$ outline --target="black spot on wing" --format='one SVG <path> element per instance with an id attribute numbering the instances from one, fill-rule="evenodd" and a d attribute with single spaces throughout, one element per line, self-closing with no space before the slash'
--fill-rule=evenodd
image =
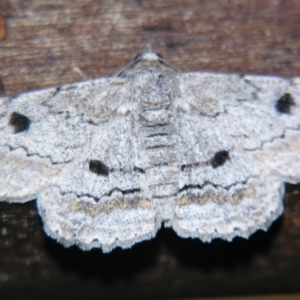
<path id="1" fill-rule="evenodd" d="M 217 152 L 211 160 L 211 164 L 213 168 L 216 168 L 220 166 L 224 165 L 225 162 L 230 158 L 229 156 L 229 152 L 225 150 L 223 150 L 218 152 Z"/>
<path id="2" fill-rule="evenodd" d="M 19 133 L 24 131 L 28 129 L 31 123 L 31 121 L 28 117 L 17 112 L 13 112 L 10 116 L 9 119 L 8 124 L 13 127 L 14 131 L 14 133 Z"/>
<path id="3" fill-rule="evenodd" d="M 291 112 L 291 107 L 295 105 L 295 101 L 291 94 L 287 93 L 286 92 L 276 103 L 276 108 L 278 112 L 283 113 L 290 114 Z"/>
<path id="4" fill-rule="evenodd" d="M 142 174 L 145 174 L 145 170 L 139 167 L 134 166 L 134 171 Z"/>
<path id="5" fill-rule="evenodd" d="M 89 163 L 89 170 L 94 173 L 98 175 L 107 176 L 108 176 L 109 172 L 109 168 L 103 163 L 101 161 L 95 160 L 90 160 Z"/>

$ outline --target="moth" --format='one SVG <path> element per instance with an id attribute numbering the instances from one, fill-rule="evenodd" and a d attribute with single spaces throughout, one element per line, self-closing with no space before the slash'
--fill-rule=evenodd
<path id="1" fill-rule="evenodd" d="M 280 77 L 206 73 L 202 72 L 179 73 L 171 67 L 157 54 L 148 48 L 145 52 L 137 56 L 132 64 L 115 76 L 86 81 L 22 94 L 15 97 L 0 97 L 0 200 L 15 203 L 21 203 L 36 199 L 39 213 L 43 221 L 45 233 L 67 247 L 76 245 L 85 251 L 97 247 L 107 253 L 116 247 L 128 248 L 138 242 L 152 238 L 162 225 L 173 228 L 180 237 L 197 238 L 207 243 L 216 237 L 230 241 L 237 236 L 247 238 L 258 229 L 267 230 L 270 225 L 283 211 L 284 182 L 300 183 L 300 78 L 285 79 Z"/>

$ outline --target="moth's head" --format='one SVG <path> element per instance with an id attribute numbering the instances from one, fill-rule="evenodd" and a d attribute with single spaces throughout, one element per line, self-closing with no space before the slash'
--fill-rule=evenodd
<path id="1" fill-rule="evenodd" d="M 152 45 L 149 43 L 147 43 L 144 49 L 144 51 L 136 56 L 134 61 L 136 62 L 140 61 L 149 62 L 156 62 L 154 61 L 161 62 L 162 60 L 162 56 L 153 51 Z"/>
<path id="2" fill-rule="evenodd" d="M 153 52 L 146 51 L 148 52 L 145 52 L 141 53 L 136 56 L 134 61 L 136 62 L 141 61 L 156 62 L 154 61 L 161 62 L 162 62 L 162 56 L 152 51 Z"/>
<path id="3" fill-rule="evenodd" d="M 133 71 L 135 72 L 143 70 L 149 71 L 154 69 L 161 70 L 161 68 L 165 68 L 172 69 L 163 59 L 161 55 L 153 51 L 151 44 L 147 44 L 143 52 L 137 55 L 132 63 L 126 67 L 119 73 L 118 72 L 118 76 L 125 76 L 132 72 Z"/>

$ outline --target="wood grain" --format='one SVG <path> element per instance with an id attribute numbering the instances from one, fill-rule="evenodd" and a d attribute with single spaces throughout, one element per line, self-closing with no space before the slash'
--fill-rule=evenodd
<path id="1" fill-rule="evenodd" d="M 75 1 L 67 0 L 0 0 L 0 67 L 0 79 L 2 83 L 2 94 L 9 95 L 86 79 L 115 74 L 142 50 L 147 41 L 151 42 L 158 53 L 162 54 L 165 60 L 181 71 L 202 70 L 290 76 L 300 75 L 300 0 L 226 0 L 222 1 L 170 0 L 147 1 L 143 0 L 104 1 L 88 0 Z M 154 240 L 136 245 L 130 250 L 117 250 L 105 255 L 98 250 L 83 252 L 74 247 L 66 249 L 45 236 L 34 202 L 23 205 L 0 203 L 0 293 L 8 299 L 52 299 L 57 298 L 74 299 L 84 298 L 91 299 L 161 299 L 285 293 L 300 293 L 300 186 L 288 185 L 285 202 L 286 209 L 283 217 L 276 221 L 267 233 L 257 232 L 248 240 L 236 239 L 231 243 L 217 240 L 210 244 L 204 244 L 196 240 L 180 239 L 170 230 L 162 229 Z"/>

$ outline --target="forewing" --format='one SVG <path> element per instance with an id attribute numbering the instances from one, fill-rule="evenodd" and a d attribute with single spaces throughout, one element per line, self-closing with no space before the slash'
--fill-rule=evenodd
<path id="1" fill-rule="evenodd" d="M 12 202 L 24 202 L 37 197 L 39 211 L 43 219 L 46 232 L 66 246 L 78 244 L 83 250 L 101 246 L 105 252 L 117 246 L 128 247 L 136 242 L 153 236 L 157 229 L 152 203 L 140 184 L 142 174 L 134 170 L 134 162 L 136 155 L 132 138 L 132 120 L 129 112 L 130 102 L 128 82 L 118 78 L 108 78 L 67 85 L 60 88 L 27 93 L 13 98 L 1 98 L 1 125 L 0 129 L 1 171 L 0 199 Z"/>
<path id="2" fill-rule="evenodd" d="M 247 237 L 258 229 L 266 230 L 272 221 L 280 215 L 283 209 L 282 199 L 283 195 L 283 181 L 299 182 L 300 171 L 299 166 L 299 127 L 300 121 L 298 80 L 288 80 L 274 77 L 229 75 L 223 74 L 192 73 L 179 75 L 181 96 L 177 103 L 179 114 L 179 125 L 183 148 L 182 171 L 180 183 L 180 192 L 178 197 L 173 228 L 182 236 L 198 237 L 205 241 L 218 237 L 230 240 L 237 235 Z"/>

